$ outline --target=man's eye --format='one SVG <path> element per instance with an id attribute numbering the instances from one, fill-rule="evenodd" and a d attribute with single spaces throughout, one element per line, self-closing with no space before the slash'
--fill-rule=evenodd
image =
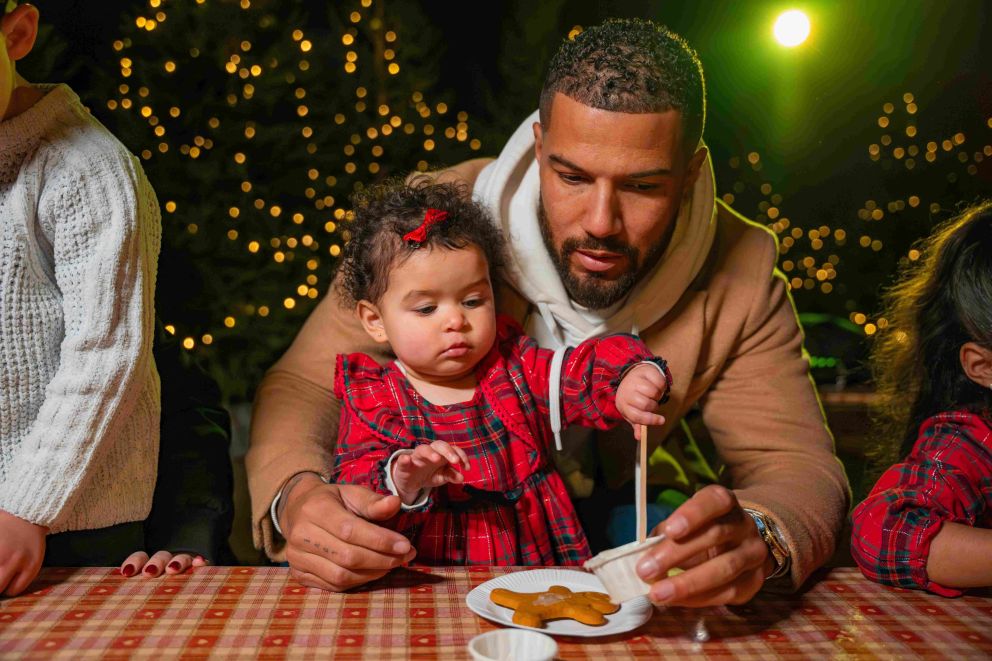
<path id="1" fill-rule="evenodd" d="M 436 306 L 432 305 L 424 306 L 414 309 L 416 313 L 424 316 L 429 315 L 436 310 Z"/>
<path id="2" fill-rule="evenodd" d="M 658 184 L 636 182 L 632 182 L 627 185 L 629 189 L 634 190 L 640 192 L 644 192 L 654 190 L 660 187 Z"/>
<path id="3" fill-rule="evenodd" d="M 577 184 L 582 182 L 586 179 L 581 175 L 566 173 L 558 172 L 559 176 L 565 183 L 572 184 Z"/>

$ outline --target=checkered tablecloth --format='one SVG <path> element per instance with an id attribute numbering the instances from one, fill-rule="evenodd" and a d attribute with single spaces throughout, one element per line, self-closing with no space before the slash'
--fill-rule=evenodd
<path id="1" fill-rule="evenodd" d="M 476 634 L 496 628 L 467 609 L 464 596 L 475 586 L 513 568 L 418 568 L 397 572 L 363 590 L 337 595 L 295 585 L 284 568 L 208 567 L 180 576 L 155 579 L 125 579 L 112 569 L 45 569 L 28 594 L 0 601 L 0 658 L 215 658 L 448 659 L 467 658 L 466 643 Z M 867 582 L 853 569 L 835 569 L 804 594 L 785 597 L 761 595 L 746 607 L 707 610 L 706 619 L 711 641 L 699 644 L 688 637 L 697 619 L 689 611 L 658 611 L 648 624 L 627 634 L 598 638 L 559 638 L 561 659 L 595 659 L 697 654 L 723 658 L 911 658 L 992 658 L 992 599 L 972 596 L 949 600 L 917 592 L 890 589 Z"/>

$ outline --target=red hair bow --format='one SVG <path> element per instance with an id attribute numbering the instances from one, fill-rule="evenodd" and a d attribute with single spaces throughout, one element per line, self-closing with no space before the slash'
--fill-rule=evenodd
<path id="1" fill-rule="evenodd" d="M 428 232 L 432 227 L 448 218 L 448 212 L 436 209 L 430 208 L 426 212 L 422 224 L 416 229 L 404 235 L 403 240 L 409 243 L 421 244 L 426 241 Z"/>

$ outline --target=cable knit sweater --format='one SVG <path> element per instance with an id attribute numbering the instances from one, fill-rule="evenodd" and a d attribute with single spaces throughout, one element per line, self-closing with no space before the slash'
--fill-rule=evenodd
<path id="1" fill-rule="evenodd" d="M 156 478 L 160 415 L 160 385 L 152 354 L 154 322 L 154 289 L 161 232 L 158 202 L 135 157 L 92 117 L 68 86 L 43 86 L 48 93 L 30 109 L 0 124 L 0 509 L 57 532 L 102 527 L 148 517 Z"/>

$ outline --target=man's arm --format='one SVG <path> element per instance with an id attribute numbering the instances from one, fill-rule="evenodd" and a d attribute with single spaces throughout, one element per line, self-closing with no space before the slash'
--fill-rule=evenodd
<path id="1" fill-rule="evenodd" d="M 756 291 L 739 345 L 702 402 L 704 420 L 726 464 L 734 491 L 742 505 L 762 512 L 774 522 L 791 554 L 791 582 L 797 589 L 813 571 L 832 555 L 849 504 L 850 490 L 809 373 L 808 358 L 802 348 L 802 333 L 783 275 L 773 267 L 777 253 L 775 243 L 768 241 L 765 255 L 757 263 L 771 274 L 764 288 Z"/>
<path id="2" fill-rule="evenodd" d="M 266 374 L 256 393 L 252 418 L 250 447 L 245 460 L 252 505 L 253 535 L 256 547 L 263 547 L 269 556 L 276 560 L 285 559 L 284 539 L 275 532 L 269 514 L 273 498 L 294 474 L 307 471 L 330 477 L 341 404 L 333 394 L 335 357 L 339 353 L 364 352 L 383 362 L 388 359 L 382 348 L 368 337 L 351 310 L 342 307 L 336 286 L 332 285 L 327 294 L 310 315 L 289 349 Z"/>
<path id="3" fill-rule="evenodd" d="M 743 508 L 763 514 L 789 550 L 790 578 L 795 589 L 832 554 L 850 498 L 846 476 L 834 450 L 802 349 L 802 334 L 783 277 L 774 267 L 777 251 L 774 242 L 761 236 L 763 254 L 753 262 L 758 272 L 732 274 L 755 282 L 746 321 L 734 349 L 717 378 L 701 401 L 704 421 L 726 465 L 733 491 L 713 485 L 699 491 L 658 528 L 670 537 L 650 553 L 640 569 L 645 581 L 661 575 L 675 565 L 690 569 L 683 574 L 654 584 L 650 595 L 659 602 L 691 606 L 746 602 L 778 566 L 751 516 Z"/>

